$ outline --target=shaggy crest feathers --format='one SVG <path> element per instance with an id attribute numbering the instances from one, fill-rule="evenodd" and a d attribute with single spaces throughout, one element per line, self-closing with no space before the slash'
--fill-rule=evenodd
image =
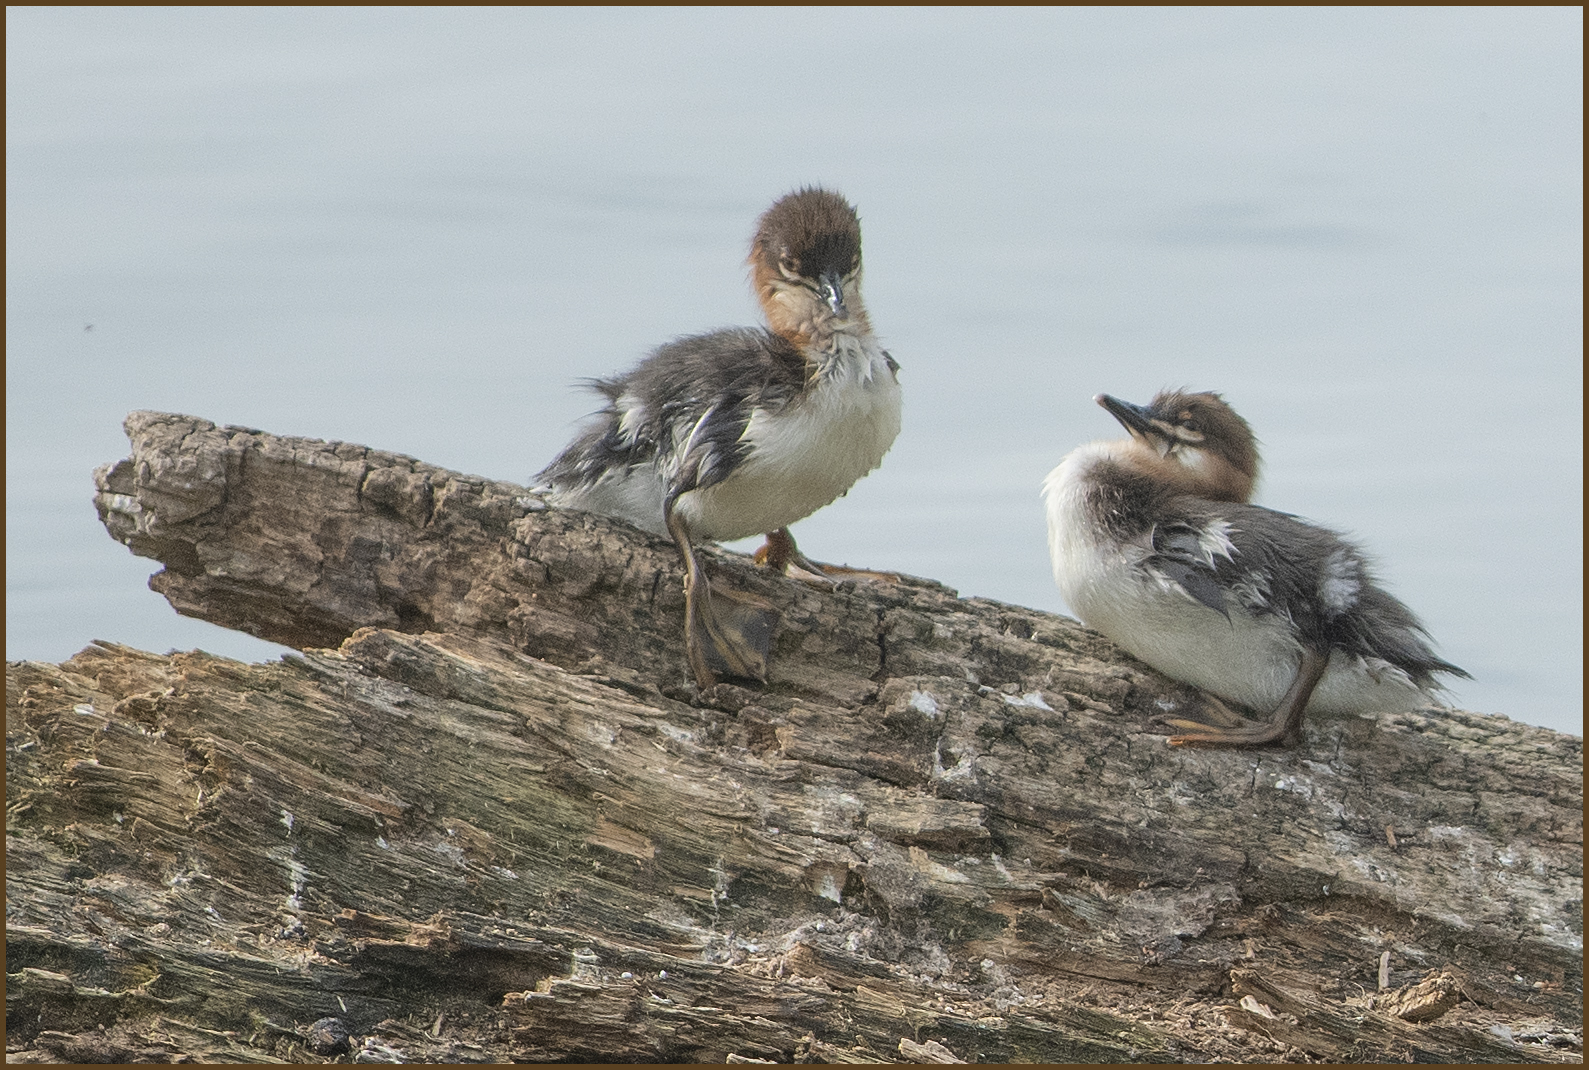
<path id="1" fill-rule="evenodd" d="M 774 277 L 787 277 L 789 273 L 813 281 L 830 272 L 843 278 L 861 267 L 861 237 L 859 217 L 854 208 L 841 195 L 819 188 L 807 187 L 781 198 L 760 217 L 751 248 L 750 261 L 753 267 Z"/>

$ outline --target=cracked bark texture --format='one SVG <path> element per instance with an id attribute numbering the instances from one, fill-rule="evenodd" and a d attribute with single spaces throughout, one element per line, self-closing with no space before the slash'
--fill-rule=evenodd
<path id="1" fill-rule="evenodd" d="M 1196 699 L 1070 619 L 954 593 L 925 579 L 818 590 L 709 549 L 713 576 L 770 600 L 782 613 L 767 686 L 696 692 L 683 653 L 681 572 L 672 544 L 599 517 L 550 509 L 530 491 L 358 446 L 279 437 L 171 414 L 133 413 L 130 457 L 96 472 L 100 515 L 112 536 L 166 566 L 150 583 L 180 611 L 302 650 L 264 666 L 98 643 L 60 666 L 13 662 L 7 672 L 8 1048 L 10 1060 L 711 1061 L 1581 1061 L 1582 740 L 1494 717 L 1445 710 L 1309 722 L 1295 751 L 1171 749 L 1149 719 Z"/>

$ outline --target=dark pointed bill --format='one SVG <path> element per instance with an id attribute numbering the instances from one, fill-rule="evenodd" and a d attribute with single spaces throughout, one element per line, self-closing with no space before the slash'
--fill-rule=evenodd
<path id="1" fill-rule="evenodd" d="M 1121 400 L 1106 394 L 1095 395 L 1094 401 L 1111 413 L 1130 433 L 1156 438 L 1163 438 L 1163 430 L 1155 425 L 1147 408 Z"/>

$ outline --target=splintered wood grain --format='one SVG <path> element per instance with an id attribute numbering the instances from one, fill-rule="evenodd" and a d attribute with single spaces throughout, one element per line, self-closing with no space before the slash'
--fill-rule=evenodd
<path id="1" fill-rule="evenodd" d="M 1221 1006 L 1233 967 L 1314 969 L 1333 981 L 1319 1005 L 1343 1004 L 1351 978 L 1370 972 L 1379 945 L 1393 942 L 1402 955 L 1486 961 L 1455 946 L 1471 938 L 1397 906 L 1397 897 L 1293 888 L 1284 908 L 1265 900 L 1279 878 L 1254 879 L 1236 856 L 1189 837 L 1147 836 L 1140 821 L 1189 804 L 1147 795 L 1130 775 L 1062 785 L 1026 772 L 1017 742 L 1039 709 L 943 676 L 889 682 L 877 717 L 930 715 L 961 758 L 935 759 L 924 786 L 720 742 L 731 714 L 631 692 L 476 640 L 363 630 L 337 650 L 251 667 L 196 653 L 162 658 L 102 644 L 61 666 L 12 665 L 8 699 L 12 991 L 60 1058 L 85 1051 L 82 1032 L 159 1015 L 198 1014 L 264 1053 L 297 1053 L 305 1025 L 335 1015 L 364 1041 L 418 1058 L 486 1057 L 703 1060 L 881 1055 L 929 1041 L 969 1060 L 1152 1061 L 1292 1051 L 1327 1057 L 1460 1052 L 1479 1022 L 1447 1027 L 1440 1041 L 1396 1033 L 1423 1028 L 1384 1016 L 1380 1035 L 1348 1049 L 1325 1044 L 1339 1020 L 1301 1021 L 1280 1049 L 1275 1028 L 1235 1045 L 1250 1022 L 1237 1007 L 1225 1036 L 1199 1042 L 1161 1022 L 1088 1006 L 1068 978 L 1206 1007 Z M 1574 1014 L 1573 957 L 1539 945 L 1509 948 L 1506 967 L 1557 979 L 1554 990 L 1523 992 L 1533 1018 Z M 1084 835 L 1080 794 L 1114 792 L 1132 825 L 1102 814 Z M 1556 1054 L 1486 1034 L 1478 1050 L 1536 1059 Z M 441 1017 L 454 1031 L 417 1041 L 393 1023 Z M 1076 710 L 1054 721 L 1084 735 L 1105 731 Z M 155 1051 L 152 1032 L 117 1039 L 121 1052 Z M 1164 749 L 1152 753 L 1182 763 L 1198 755 Z M 776 728 L 779 701 L 756 713 Z"/>

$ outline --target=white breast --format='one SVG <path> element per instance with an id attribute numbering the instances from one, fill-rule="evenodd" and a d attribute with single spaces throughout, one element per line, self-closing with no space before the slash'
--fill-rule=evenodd
<path id="1" fill-rule="evenodd" d="M 901 395 L 896 376 L 873 339 L 841 335 L 824 374 L 812 388 L 779 412 L 756 411 L 741 438 L 752 446 L 749 456 L 727 479 L 712 487 L 682 495 L 677 507 L 693 535 L 727 541 L 769 532 L 796 522 L 835 500 L 866 474 L 877 467 L 899 433 L 901 418 Z"/>
<path id="2" fill-rule="evenodd" d="M 1263 715 L 1275 710 L 1295 677 L 1302 650 L 1284 616 L 1254 616 L 1228 601 L 1229 618 L 1193 599 L 1172 582 L 1158 578 L 1142 562 L 1152 553 L 1149 544 L 1123 543 L 1097 528 L 1084 506 L 1089 471 L 1109 454 L 1110 443 L 1094 443 L 1072 452 L 1048 475 L 1044 486 L 1053 576 L 1065 601 L 1081 620 L 1160 672 Z M 1405 674 L 1383 662 L 1370 663 L 1336 650 L 1310 701 L 1308 711 L 1337 714 L 1412 709 L 1432 701 Z"/>

